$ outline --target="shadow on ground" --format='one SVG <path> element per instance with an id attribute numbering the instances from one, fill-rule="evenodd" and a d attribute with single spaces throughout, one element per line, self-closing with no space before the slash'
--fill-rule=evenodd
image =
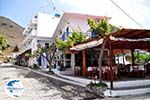
<path id="1" fill-rule="evenodd" d="M 62 95 L 61 93 L 62 98 L 66 99 L 67 100 L 92 100 L 97 99 L 95 100 L 102 99 L 102 97 L 99 97 L 95 95 L 85 91 L 85 88 L 78 86 L 69 84 L 55 79 L 49 78 L 51 77 L 46 77 L 39 74 L 35 73 L 31 71 L 29 72 L 25 75 L 24 76 L 24 77 L 29 78 L 33 78 L 37 80 L 41 83 L 47 85 L 43 88 L 41 89 L 45 91 L 45 92 L 49 90 L 50 89 L 58 88 L 56 89 L 59 91 L 61 91 Z M 58 93 L 54 94 L 53 95 L 53 96 L 58 95 Z M 49 95 L 49 97 L 52 97 L 52 95 Z M 23 74 L 25 73 L 20 73 L 20 75 Z"/>

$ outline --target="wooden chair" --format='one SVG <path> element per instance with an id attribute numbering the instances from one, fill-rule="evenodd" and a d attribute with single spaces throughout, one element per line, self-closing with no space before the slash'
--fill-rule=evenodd
<path id="1" fill-rule="evenodd" d="M 97 67 L 88 67 L 87 70 L 89 79 L 90 78 L 95 78 L 97 76 L 98 78 L 98 73 L 97 75 L 98 72 Z"/>
<path id="2" fill-rule="evenodd" d="M 80 76 L 81 74 L 81 67 L 79 66 L 75 66 L 74 71 L 75 71 L 75 75 L 79 76 L 78 75 Z"/>
<path id="3" fill-rule="evenodd" d="M 146 74 L 150 75 L 150 63 L 147 63 L 145 66 Z"/>

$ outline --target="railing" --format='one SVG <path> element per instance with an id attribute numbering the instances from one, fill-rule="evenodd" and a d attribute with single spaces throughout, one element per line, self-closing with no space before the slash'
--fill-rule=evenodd
<path id="1" fill-rule="evenodd" d="M 31 21 L 31 24 L 37 24 L 37 18 L 33 18 Z"/>
<path id="2" fill-rule="evenodd" d="M 37 30 L 33 30 L 29 33 L 28 33 L 23 42 L 24 43 L 29 40 L 32 39 L 33 39 L 33 36 L 34 38 L 37 34 Z"/>

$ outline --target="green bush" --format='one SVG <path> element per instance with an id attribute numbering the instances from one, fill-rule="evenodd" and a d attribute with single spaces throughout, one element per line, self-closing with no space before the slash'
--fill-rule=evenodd
<path id="1" fill-rule="evenodd" d="M 90 82 L 91 83 L 87 85 L 94 86 L 102 88 L 107 88 L 108 87 L 106 83 L 100 82 L 96 83 Z"/>
<path id="2" fill-rule="evenodd" d="M 37 64 L 33 64 L 32 68 L 35 69 L 39 69 L 38 65 Z"/>

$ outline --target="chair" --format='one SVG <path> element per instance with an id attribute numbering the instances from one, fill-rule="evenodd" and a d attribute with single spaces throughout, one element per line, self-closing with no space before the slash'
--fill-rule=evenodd
<path id="1" fill-rule="evenodd" d="M 89 67 L 87 68 L 88 76 L 88 77 L 93 78 L 94 78 L 99 75 L 97 74 L 98 72 L 98 71 L 97 67 Z"/>
<path id="2" fill-rule="evenodd" d="M 104 66 L 103 68 L 102 66 L 102 79 L 105 80 L 110 80 L 110 70 L 108 66 Z"/>
<path id="3" fill-rule="evenodd" d="M 146 74 L 150 74 L 150 63 L 148 63 L 143 67 L 145 67 L 146 73 Z"/>
<path id="4" fill-rule="evenodd" d="M 92 76 L 93 72 L 91 71 L 93 71 L 92 67 L 88 67 L 87 70 L 88 74 L 87 72 L 89 78 L 91 78 L 93 75 Z"/>
<path id="5" fill-rule="evenodd" d="M 125 64 L 125 70 L 126 76 L 128 76 L 129 78 L 130 74 L 130 68 L 131 64 L 127 64 L 126 66 Z"/>
<path id="6" fill-rule="evenodd" d="M 81 67 L 79 66 L 75 66 L 74 71 L 75 69 L 75 75 L 79 75 L 80 77 L 81 73 Z"/>
<path id="7" fill-rule="evenodd" d="M 138 67 L 139 66 L 135 65 L 130 68 L 132 68 L 131 71 L 131 76 L 134 77 L 138 77 L 139 75 Z"/>
<path id="8" fill-rule="evenodd" d="M 145 78 L 145 76 L 146 70 L 144 65 L 139 65 L 139 77 L 141 78 Z"/>

